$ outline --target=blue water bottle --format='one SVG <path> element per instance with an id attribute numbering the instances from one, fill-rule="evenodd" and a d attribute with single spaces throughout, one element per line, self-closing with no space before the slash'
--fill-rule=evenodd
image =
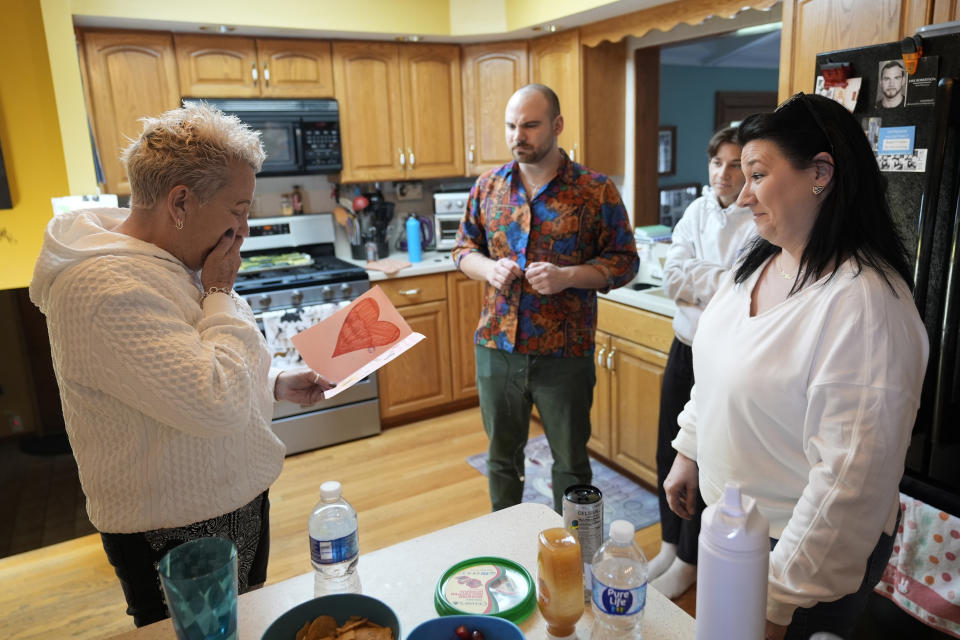
<path id="1" fill-rule="evenodd" d="M 422 261 L 421 238 L 421 221 L 415 214 L 410 213 L 406 221 L 406 232 L 407 248 L 410 262 L 414 263 Z"/>

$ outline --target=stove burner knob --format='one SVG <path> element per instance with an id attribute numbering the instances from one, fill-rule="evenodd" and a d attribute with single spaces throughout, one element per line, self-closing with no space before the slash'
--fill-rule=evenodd
<path id="1" fill-rule="evenodd" d="M 329 286 L 323 286 L 321 290 L 321 294 L 324 299 L 331 299 L 333 296 L 333 289 Z"/>
<path id="2" fill-rule="evenodd" d="M 300 305 L 303 301 L 304 296 L 302 292 L 298 290 L 291 291 L 291 302 L 295 305 Z"/>
<path id="3" fill-rule="evenodd" d="M 340 285 L 340 291 L 342 295 L 350 295 L 352 292 L 352 286 L 348 283 L 344 283 Z"/>
<path id="4" fill-rule="evenodd" d="M 266 294 L 262 294 L 259 299 L 259 306 L 266 308 L 271 304 L 272 300 L 270 296 Z"/>

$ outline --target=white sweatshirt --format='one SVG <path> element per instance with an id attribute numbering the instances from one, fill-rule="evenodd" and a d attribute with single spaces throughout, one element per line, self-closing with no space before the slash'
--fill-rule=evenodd
<path id="1" fill-rule="evenodd" d="M 732 266 L 745 244 L 756 233 L 751 210 L 732 204 L 725 208 L 721 207 L 711 187 L 705 186 L 701 196 L 689 205 L 672 232 L 672 243 L 667 253 L 663 283 L 666 294 L 676 302 L 677 310 L 673 322 L 673 328 L 678 339 L 688 346 L 692 345 L 701 313 L 715 293 L 724 275 Z"/>
<path id="2" fill-rule="evenodd" d="M 180 526 L 222 515 L 245 505 L 271 485 L 281 471 L 285 447 L 270 429 L 273 401 L 269 377 L 269 356 L 248 304 L 237 297 L 214 293 L 202 303 L 198 275 L 169 253 L 152 244 L 112 231 L 130 212 L 122 209 L 97 209 L 57 216 L 49 223 L 30 289 L 31 300 L 45 313 L 67 431 L 78 465 L 89 517 L 98 530 L 111 533 L 128 533 Z"/>
<path id="3" fill-rule="evenodd" d="M 896 296 L 878 273 L 866 268 L 858 277 L 848 262 L 829 283 L 824 278 L 756 317 L 749 317 L 750 296 L 763 267 L 739 286 L 728 276 L 703 314 L 692 350 L 696 383 L 690 400 L 678 419 L 681 429 L 672 446 L 699 465 L 700 490 L 707 505 L 719 502 L 725 481 L 739 482 L 744 493 L 757 499 L 759 509 L 770 522 L 770 536 L 780 540 L 770 559 L 767 618 L 778 624 L 788 624 L 795 608 L 833 600 L 857 590 L 864 576 L 865 564 L 882 531 L 892 534 L 899 502 L 898 487 L 918 407 L 928 354 L 927 336 L 907 285 L 893 274 Z"/>

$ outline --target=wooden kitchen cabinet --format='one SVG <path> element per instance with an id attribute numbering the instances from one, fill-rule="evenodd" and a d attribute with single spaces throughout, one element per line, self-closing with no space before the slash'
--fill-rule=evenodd
<path id="1" fill-rule="evenodd" d="M 331 48 L 330 42 L 317 40 L 253 38 L 209 35 L 174 34 L 181 95 L 189 97 L 316 98 L 334 96 Z"/>
<path id="2" fill-rule="evenodd" d="M 106 192 L 121 195 L 130 195 L 130 185 L 120 158 L 121 151 L 129 145 L 129 139 L 137 139 L 142 129 L 139 119 L 145 116 L 155 116 L 179 106 L 179 95 L 173 42 L 170 33 L 94 30 L 83 30 L 78 32 L 82 74 L 85 86 L 85 94 L 98 154 L 103 170 Z"/>
<path id="3" fill-rule="evenodd" d="M 463 45 L 462 60 L 464 130 L 466 153 L 466 171 L 468 175 L 476 176 L 510 161 L 512 156 L 505 139 L 504 114 L 506 104 L 512 94 L 529 81 L 527 41 L 514 41 Z"/>
<path id="4" fill-rule="evenodd" d="M 455 45 L 433 45 L 356 42 L 336 42 L 333 46 L 333 60 L 335 96 L 341 104 L 351 106 L 341 112 L 341 135 L 343 143 L 342 182 L 360 182 L 382 180 L 404 180 L 463 175 L 464 171 L 460 74 L 460 48 Z"/>
<path id="5" fill-rule="evenodd" d="M 476 370 L 474 339 L 480 316 L 483 302 L 484 282 L 470 279 L 459 272 L 447 273 L 447 283 L 450 323 L 451 351 L 451 367 L 454 399 L 459 400 L 477 397 Z"/>
<path id="6" fill-rule="evenodd" d="M 427 338 L 380 369 L 378 378 L 380 393 L 380 414 L 382 420 L 395 419 L 401 416 L 450 403 L 453 399 L 450 363 L 449 317 L 445 274 L 433 274 L 386 280 L 377 282 L 414 332 L 422 333 Z"/>
<path id="7" fill-rule="evenodd" d="M 606 300 L 600 300 L 598 304 L 597 359 L 597 380 L 591 417 L 593 432 L 588 445 L 591 451 L 610 460 L 649 485 L 657 486 L 656 452 L 659 414 L 660 391 L 670 345 L 673 338 L 672 322 L 670 318 Z"/>
<path id="8" fill-rule="evenodd" d="M 530 80 L 550 87 L 557 93 L 564 121 L 564 128 L 559 137 L 560 146 L 566 150 L 571 159 L 607 175 L 623 175 L 625 163 L 624 149 L 625 127 L 626 41 L 615 43 L 604 42 L 595 47 L 582 47 L 577 29 L 532 39 L 529 46 Z"/>
<path id="9" fill-rule="evenodd" d="M 421 333 L 427 338 L 381 369 L 379 373 L 381 419 L 388 424 L 396 424 L 415 416 L 462 407 L 477 397 L 473 335 L 479 319 L 482 302 L 483 282 L 471 280 L 457 271 L 383 280 L 376 282 L 406 320 L 413 331 Z"/>

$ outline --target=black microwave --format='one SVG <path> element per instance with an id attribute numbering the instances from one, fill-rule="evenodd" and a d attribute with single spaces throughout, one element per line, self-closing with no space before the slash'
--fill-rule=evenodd
<path id="1" fill-rule="evenodd" d="M 338 101 L 331 99 L 222 99 L 184 98 L 184 104 L 193 100 L 202 100 L 226 113 L 235 115 L 252 128 L 260 132 L 266 155 L 266 159 L 258 176 L 266 176 L 335 173 L 342 169 Z"/>

